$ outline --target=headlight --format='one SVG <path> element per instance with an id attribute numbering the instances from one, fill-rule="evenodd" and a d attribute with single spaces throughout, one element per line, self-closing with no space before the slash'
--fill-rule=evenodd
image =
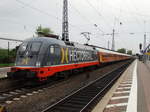
<path id="1" fill-rule="evenodd" d="M 40 62 L 36 62 L 36 67 L 40 67 L 41 63 L 40 65 Z"/>

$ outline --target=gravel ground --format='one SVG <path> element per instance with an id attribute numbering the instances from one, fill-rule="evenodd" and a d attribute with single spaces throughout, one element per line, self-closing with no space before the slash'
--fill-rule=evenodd
<path id="1" fill-rule="evenodd" d="M 45 108 L 49 105 L 54 103 L 59 100 L 63 98 L 67 95 L 83 86 L 90 82 L 94 80 L 115 68 L 116 68 L 121 65 L 125 63 L 123 62 L 119 62 L 118 64 L 114 64 L 100 68 L 100 69 L 90 72 L 86 73 L 86 74 L 84 73 L 81 74 L 70 78 L 66 81 L 61 82 L 56 85 L 55 86 L 55 87 L 44 88 L 44 89 L 38 91 L 38 92 L 39 93 L 35 92 L 31 94 L 25 95 L 27 96 L 23 98 L 19 97 L 21 98 L 17 101 L 13 101 L 12 103 L 6 105 L 8 112 L 39 112 Z M 87 77 L 87 73 L 88 75 L 89 73 L 89 77 Z"/>
<path id="2" fill-rule="evenodd" d="M 5 79 L 1 79 L 0 82 L 0 93 L 2 91 L 6 91 L 10 89 L 14 89 L 13 88 L 18 86 L 18 84 L 23 84 L 23 81 L 15 80 Z"/>

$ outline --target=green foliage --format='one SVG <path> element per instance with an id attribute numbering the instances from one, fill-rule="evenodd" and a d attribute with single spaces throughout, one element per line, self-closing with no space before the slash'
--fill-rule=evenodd
<path id="1" fill-rule="evenodd" d="M 0 67 L 3 67 L 14 66 L 14 63 L 11 63 L 7 64 L 0 64 Z"/>
<path id="2" fill-rule="evenodd" d="M 43 28 L 40 24 L 40 26 L 37 27 L 39 28 L 37 28 L 35 33 L 39 36 L 42 36 L 38 34 L 40 33 L 38 32 L 41 32 L 47 35 L 49 34 L 53 34 L 54 32 L 49 28 L 45 28 L 47 27 Z"/>
<path id="3" fill-rule="evenodd" d="M 15 59 L 16 54 L 16 50 L 14 49 L 13 49 L 9 51 L 9 56 L 8 53 L 8 49 L 4 49 L 0 48 L 0 64 L 13 63 Z"/>
<path id="4" fill-rule="evenodd" d="M 122 49 L 118 49 L 117 52 L 122 53 L 126 53 L 126 49 L 124 48 L 120 48 Z"/>
<path id="5" fill-rule="evenodd" d="M 128 50 L 127 53 L 127 54 L 132 55 L 132 50 Z"/>

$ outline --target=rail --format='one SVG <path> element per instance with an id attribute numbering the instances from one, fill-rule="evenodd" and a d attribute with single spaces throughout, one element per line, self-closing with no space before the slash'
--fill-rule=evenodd
<path id="1" fill-rule="evenodd" d="M 125 70 L 131 62 L 130 62 L 118 68 L 113 70 L 110 72 L 99 78 L 87 85 L 83 87 L 75 92 L 71 94 L 54 104 L 48 107 L 42 111 L 40 112 L 87 112 L 91 110 L 94 106 L 105 94 L 115 82 Z"/>

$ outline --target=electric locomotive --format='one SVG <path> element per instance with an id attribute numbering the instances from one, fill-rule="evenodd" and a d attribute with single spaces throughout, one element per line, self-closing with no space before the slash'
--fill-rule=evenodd
<path id="1" fill-rule="evenodd" d="M 92 47 L 76 43 L 71 43 L 68 45 L 63 41 L 55 38 L 39 37 L 34 37 L 36 38 L 31 38 L 24 41 L 20 46 L 18 50 L 16 59 L 15 66 L 11 68 L 11 72 L 8 73 L 8 77 L 17 78 L 37 79 L 41 81 L 46 80 L 48 79 L 46 78 L 54 75 L 57 73 L 74 69 L 81 68 L 89 66 L 98 65 L 99 63 L 98 59 L 97 50 L 94 49 L 94 47 Z"/>

